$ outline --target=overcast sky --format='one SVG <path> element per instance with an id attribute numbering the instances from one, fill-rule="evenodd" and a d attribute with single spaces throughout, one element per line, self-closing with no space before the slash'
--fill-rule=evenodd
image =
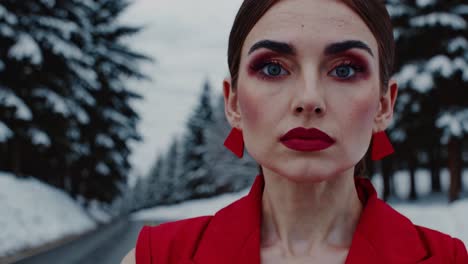
<path id="1" fill-rule="evenodd" d="M 159 154 L 164 153 L 174 136 L 179 135 L 184 131 L 185 122 L 196 103 L 204 81 L 208 79 L 217 95 L 222 92 L 222 79 L 228 75 L 227 56 L 227 46 L 230 29 L 236 13 L 242 1 L 238 0 L 134 0 L 134 4 L 130 6 L 122 17 L 122 21 L 135 25 L 141 25 L 145 27 L 143 31 L 130 39 L 130 45 L 136 50 L 151 56 L 157 61 L 153 64 L 143 64 L 143 71 L 153 79 L 148 82 L 130 82 L 131 87 L 135 89 L 145 97 L 142 101 L 136 102 L 135 107 L 142 119 L 139 125 L 139 130 L 144 138 L 143 142 L 136 144 L 131 158 L 136 174 L 142 175 L 146 174 Z"/>

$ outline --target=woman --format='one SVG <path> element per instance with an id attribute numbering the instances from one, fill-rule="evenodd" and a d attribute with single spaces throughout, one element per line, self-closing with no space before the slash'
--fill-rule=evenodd
<path id="1" fill-rule="evenodd" d="M 241 158 L 244 144 L 250 154 L 262 167 L 248 195 L 221 210 L 213 216 L 205 216 L 163 224 L 156 227 L 144 227 L 140 233 L 135 250 L 129 253 L 122 263 L 148 264 L 153 263 L 217 263 L 421 263 L 468 263 L 467 251 L 461 241 L 439 232 L 415 225 L 406 218 L 378 199 L 370 181 L 362 178 L 363 159 L 372 141 L 371 151 L 374 161 L 394 152 L 384 132 L 390 123 L 397 94 L 397 83 L 390 79 L 393 62 L 394 44 L 390 19 L 384 5 L 378 0 L 245 0 L 238 13 L 231 32 L 228 55 L 231 78 L 224 81 L 225 112 L 233 130 L 224 144 Z"/>

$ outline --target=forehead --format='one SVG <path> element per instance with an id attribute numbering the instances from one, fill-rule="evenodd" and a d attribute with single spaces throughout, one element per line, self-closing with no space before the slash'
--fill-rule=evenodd
<path id="1" fill-rule="evenodd" d="M 248 35 L 245 41 L 242 53 L 246 54 L 251 45 L 262 39 L 268 39 L 288 42 L 295 45 L 299 52 L 303 49 L 313 50 L 315 48 L 322 48 L 329 43 L 347 40 L 359 40 L 365 42 L 372 50 L 374 54 L 378 54 L 377 41 L 368 27 L 358 14 L 357 14 L 345 4 L 337 0 L 282 0 L 269 9 L 265 15 L 259 20 Z"/>

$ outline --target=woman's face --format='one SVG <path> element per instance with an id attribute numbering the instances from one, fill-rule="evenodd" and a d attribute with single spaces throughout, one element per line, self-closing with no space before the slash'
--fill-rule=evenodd
<path id="1" fill-rule="evenodd" d="M 396 85 L 391 81 L 391 92 L 381 96 L 380 89 L 378 47 L 374 36 L 360 17 L 344 4 L 339 1 L 323 0 L 283 0 L 271 8 L 257 23 L 247 37 L 242 49 L 237 90 L 232 93 L 230 81 L 226 79 L 224 86 L 227 117 L 232 126 L 242 129 L 247 152 L 263 167 L 265 173 L 270 172 L 285 176 L 295 181 L 312 180 L 323 180 L 344 173 L 353 173 L 353 168 L 364 155 L 369 145 L 372 133 L 385 129 L 391 119 L 396 92 Z M 290 130 L 298 127 L 319 129 L 329 135 L 335 143 L 324 149 L 323 142 L 312 142 L 311 146 L 322 150 L 298 150 L 289 147 L 279 139 Z"/>

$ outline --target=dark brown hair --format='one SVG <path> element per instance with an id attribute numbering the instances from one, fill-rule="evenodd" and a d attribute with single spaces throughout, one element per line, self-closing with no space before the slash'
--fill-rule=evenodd
<path id="1" fill-rule="evenodd" d="M 382 0 L 340 0 L 361 17 L 373 34 L 378 43 L 379 65 L 379 70 L 381 85 L 381 91 L 383 94 L 387 92 L 388 84 L 393 70 L 395 46 L 393 34 L 393 30 L 390 17 Z M 237 14 L 230 33 L 228 51 L 228 62 L 232 83 L 232 89 L 236 90 L 239 74 L 239 68 L 242 48 L 246 38 L 254 26 L 272 6 L 281 0 L 244 0 Z M 355 175 L 363 175 L 365 170 L 365 157 L 355 167 Z"/>

